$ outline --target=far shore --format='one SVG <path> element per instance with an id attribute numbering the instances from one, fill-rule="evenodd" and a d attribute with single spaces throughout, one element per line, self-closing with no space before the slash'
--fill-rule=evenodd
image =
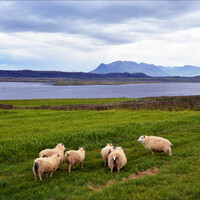
<path id="1" fill-rule="evenodd" d="M 52 85 L 59 86 L 81 85 L 114 85 L 133 84 L 139 84 L 158 83 L 200 83 L 200 77 L 158 77 L 138 78 L 120 78 L 100 79 L 74 79 L 54 78 L 8 78 L 4 77 L 6 78 L 0 78 L 0 82 L 42 82 L 51 83 Z"/>

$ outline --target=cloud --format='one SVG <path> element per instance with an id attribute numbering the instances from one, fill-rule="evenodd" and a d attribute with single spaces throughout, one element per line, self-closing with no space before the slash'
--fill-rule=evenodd
<path id="1" fill-rule="evenodd" d="M 200 24 L 200 2 L 174 1 L 119 1 L 115 2 L 109 1 L 25 1 L 4 1 L 0 3 L 0 61 L 1 67 L 7 67 L 10 69 L 15 66 L 33 69 L 42 69 L 51 69 L 67 71 L 90 71 L 102 62 L 108 63 L 117 60 L 130 60 L 138 62 L 144 62 L 163 65 L 172 65 L 191 64 L 200 65 L 197 53 L 200 46 L 199 30 Z"/>
<path id="2" fill-rule="evenodd" d="M 173 19 L 183 14 L 185 15 L 192 10 L 195 10 L 199 2 L 189 3 L 191 2 L 173 2 L 169 1 L 151 2 L 146 1 L 138 2 L 137 1 L 131 2 L 124 2 L 120 1 L 115 3 L 111 2 L 93 2 L 89 1 L 85 2 L 79 1 L 72 2 L 72 1 L 67 2 L 57 1 L 47 1 L 36 2 L 30 1 L 28 2 L 14 2 L 7 4 L 4 2 L 0 2 L 3 6 L 0 7 L 0 30 L 6 32 L 22 32 L 26 31 L 35 32 L 49 32 L 54 33 L 59 32 L 71 34 L 81 34 L 111 43 L 116 44 L 131 42 L 129 39 L 120 39 L 120 34 L 123 29 L 119 30 L 117 37 L 116 34 L 104 32 L 105 26 L 117 26 L 127 24 L 131 28 L 135 27 L 135 33 L 142 27 L 145 32 L 149 31 L 148 26 L 145 31 L 145 23 L 141 24 L 141 21 L 146 21 L 155 27 L 161 24 L 163 26 L 167 25 L 168 29 L 171 29 L 167 21 L 172 19 L 174 27 L 180 22 L 177 22 Z M 181 24 L 182 28 L 184 28 L 184 23 Z M 144 25 L 144 26 L 137 27 L 138 25 Z M 199 22 L 199 19 L 194 21 Z M 192 23 L 188 23 L 187 26 L 191 24 Z M 134 21 L 136 23 L 130 23 Z"/>

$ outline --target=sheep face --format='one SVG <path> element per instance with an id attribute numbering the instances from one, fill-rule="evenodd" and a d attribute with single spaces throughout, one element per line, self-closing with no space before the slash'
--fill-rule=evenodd
<path id="1" fill-rule="evenodd" d="M 140 136 L 140 139 L 139 137 L 138 142 L 144 142 L 145 138 L 145 136 Z"/>
<path id="2" fill-rule="evenodd" d="M 65 149 L 65 147 L 63 143 L 58 143 L 60 144 L 57 144 L 56 148 L 60 149 L 64 151 Z"/>
<path id="3" fill-rule="evenodd" d="M 81 147 L 81 148 L 78 149 L 81 151 L 85 151 L 85 149 Z"/>
<path id="4" fill-rule="evenodd" d="M 61 157 L 58 153 L 57 156 L 59 159 L 60 162 L 61 158 Z"/>
<path id="5" fill-rule="evenodd" d="M 107 147 L 112 147 L 110 148 L 114 149 L 114 147 L 112 143 L 107 143 Z"/>

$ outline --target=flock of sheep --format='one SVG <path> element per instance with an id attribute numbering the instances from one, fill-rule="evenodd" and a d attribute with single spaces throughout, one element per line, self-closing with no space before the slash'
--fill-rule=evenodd
<path id="1" fill-rule="evenodd" d="M 39 154 L 39 158 L 38 158 L 34 160 L 33 171 L 35 178 L 36 181 L 37 179 L 37 174 L 39 177 L 41 181 L 42 179 L 42 174 L 46 174 L 47 178 L 49 173 L 51 178 L 52 175 L 54 171 L 55 172 L 60 166 L 60 164 L 62 164 L 64 159 L 68 166 L 68 170 L 70 173 L 72 165 L 73 165 L 75 169 L 76 164 L 80 163 L 82 168 L 83 168 L 83 163 L 85 159 L 85 149 L 83 148 L 79 148 L 79 150 L 75 151 L 76 150 L 71 150 L 64 153 L 65 147 L 63 143 L 59 143 L 54 149 L 48 149 L 42 150 Z M 109 143 L 108 145 L 101 150 L 101 154 L 103 158 L 105 166 L 107 166 L 111 169 L 111 173 L 112 173 L 114 168 L 116 168 L 118 172 L 119 172 L 122 167 L 126 165 L 127 161 L 127 159 L 123 150 L 122 147 L 116 147 L 115 150 L 113 145 Z M 152 151 L 152 155 L 155 152 L 164 152 L 171 156 L 171 147 L 172 145 L 169 140 L 165 139 L 161 137 L 151 136 L 141 136 L 138 140 L 138 142 L 141 142 L 146 149 Z"/>

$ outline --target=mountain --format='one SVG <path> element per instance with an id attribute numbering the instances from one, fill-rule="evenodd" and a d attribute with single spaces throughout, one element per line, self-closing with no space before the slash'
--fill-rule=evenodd
<path id="1" fill-rule="evenodd" d="M 121 73 L 125 72 L 132 73 L 143 73 L 149 76 L 191 76 L 200 75 L 200 67 L 193 66 L 189 65 L 186 65 L 182 67 L 171 67 L 157 66 L 152 64 L 140 63 L 139 64 L 135 62 L 129 61 L 117 61 L 109 64 L 105 64 L 101 63 L 96 69 L 91 72 L 92 73 L 104 74 L 111 73 Z"/>
<path id="2" fill-rule="evenodd" d="M 186 76 L 184 77 L 195 76 L 200 75 L 200 67 L 193 66 L 189 65 L 186 65 L 182 67 L 162 67 L 160 68 L 171 76 Z"/>
<path id="3" fill-rule="evenodd" d="M 137 64 L 136 62 L 128 61 L 117 61 L 112 63 L 105 65 L 107 64 L 101 64 L 94 70 L 90 73 L 97 73 L 101 74 L 110 73 L 121 73 L 125 72 L 132 73 L 144 73 L 150 76 L 168 76 L 168 74 L 158 67 L 154 65 L 151 65 L 144 63 Z"/>
<path id="4" fill-rule="evenodd" d="M 118 73 L 100 74 L 89 73 L 77 72 L 70 72 L 52 71 L 41 71 L 23 70 L 0 70 L 0 77 L 5 78 L 58 78 L 77 79 L 90 79 L 113 78 L 144 78 L 148 77 L 146 74 L 142 73 L 136 73 L 132 74 L 128 73 Z"/>

